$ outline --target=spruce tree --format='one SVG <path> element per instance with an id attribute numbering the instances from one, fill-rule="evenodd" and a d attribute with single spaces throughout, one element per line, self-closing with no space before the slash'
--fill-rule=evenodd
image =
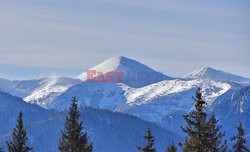
<path id="1" fill-rule="evenodd" d="M 221 126 L 216 124 L 218 123 L 218 121 L 215 116 L 215 114 L 212 114 L 212 115 L 208 121 L 207 126 L 207 135 L 206 135 L 208 138 L 208 151 L 211 152 L 226 152 L 227 148 L 227 143 L 225 139 L 223 142 L 224 135 L 225 137 L 225 132 L 219 131 L 221 130 Z"/>
<path id="2" fill-rule="evenodd" d="M 207 126 L 206 119 L 207 115 L 204 111 L 204 107 L 206 103 L 202 98 L 202 93 L 200 88 L 198 88 L 196 93 L 195 102 L 195 109 L 188 114 L 183 116 L 187 124 L 186 128 L 182 127 L 183 131 L 187 134 L 187 136 L 183 149 L 184 152 L 207 152 L 208 150 L 207 146 L 208 144 L 207 130 Z"/>
<path id="3" fill-rule="evenodd" d="M 0 152 L 4 152 L 3 148 L 1 146 L 0 148 Z"/>
<path id="4" fill-rule="evenodd" d="M 241 122 L 240 122 L 237 128 L 237 135 L 233 136 L 231 140 L 233 143 L 234 141 L 233 148 L 233 152 L 250 152 L 250 151 L 247 147 L 246 145 L 247 143 L 246 139 L 244 138 L 245 132 L 243 128 L 243 126 Z"/>
<path id="5" fill-rule="evenodd" d="M 144 134 L 144 138 L 147 140 L 147 144 L 143 147 L 138 147 L 138 151 L 141 152 L 156 152 L 155 148 L 154 147 L 154 137 L 153 136 L 150 128 L 148 128 L 148 131 L 147 129 L 145 136 Z"/>
<path id="6" fill-rule="evenodd" d="M 28 152 L 32 150 L 32 148 L 26 145 L 26 143 L 28 139 L 26 133 L 26 131 L 23 124 L 23 115 L 21 111 L 19 114 L 17 123 L 16 128 L 14 128 L 12 135 L 12 140 L 11 142 L 7 142 L 8 150 L 10 152 Z"/>
<path id="7" fill-rule="evenodd" d="M 177 148 L 174 144 L 170 144 L 167 148 L 166 152 L 177 152 Z"/>
<path id="8" fill-rule="evenodd" d="M 72 103 L 70 109 L 69 114 L 66 118 L 65 128 L 62 131 L 62 135 L 59 144 L 59 151 L 64 152 L 92 152 L 93 147 L 91 146 L 93 145 L 88 143 L 88 138 L 87 133 L 84 133 L 83 130 L 83 126 L 82 122 L 79 122 L 80 113 L 79 112 L 77 104 L 77 101 L 75 97 L 72 98 Z"/>

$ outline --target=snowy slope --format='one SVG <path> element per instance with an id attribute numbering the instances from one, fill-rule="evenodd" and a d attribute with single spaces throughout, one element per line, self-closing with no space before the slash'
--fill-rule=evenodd
<path id="1" fill-rule="evenodd" d="M 157 82 L 164 80 L 168 80 L 171 79 L 171 78 L 160 73 L 152 69 L 147 66 L 136 61 L 122 56 L 118 56 L 120 57 L 115 57 L 108 59 L 101 63 L 89 69 L 90 70 L 96 70 L 96 72 L 101 72 L 104 74 L 111 71 L 116 72 L 122 72 L 124 73 L 124 77 L 122 77 L 123 83 L 129 85 L 127 86 L 136 87 L 141 87 Z M 87 75 L 86 71 L 85 71 L 77 77 L 79 79 L 83 81 L 86 81 L 87 77 Z"/>
<path id="2" fill-rule="evenodd" d="M 76 96 L 79 100 L 79 105 L 84 106 L 89 106 L 97 108 L 108 109 L 114 111 L 131 114 L 138 117 L 148 121 L 155 122 L 159 122 L 163 120 L 166 115 L 176 112 L 180 110 L 187 112 L 191 110 L 193 106 L 193 100 L 192 98 L 195 94 L 197 87 L 201 87 L 204 91 L 204 97 L 208 103 L 209 107 L 217 97 L 228 91 L 231 87 L 230 83 L 223 82 L 219 82 L 208 80 L 182 80 L 176 79 L 174 80 L 167 80 L 156 83 L 140 88 L 133 88 L 128 86 L 124 84 L 110 83 L 94 83 L 84 82 L 80 84 L 73 86 L 56 98 L 53 102 L 49 108 L 53 108 L 58 110 L 62 110 L 69 106 L 70 102 L 69 103 L 71 96 Z"/>
<path id="3" fill-rule="evenodd" d="M 201 87 L 203 91 L 204 98 L 207 102 L 209 107 L 216 98 L 226 92 L 231 88 L 230 84 L 226 83 L 212 81 L 206 80 L 208 81 L 196 80 L 184 81 L 176 79 L 177 80 L 164 81 L 154 84 L 141 88 L 132 90 L 126 94 L 128 101 L 126 105 L 116 110 L 127 113 L 137 116 L 142 119 L 157 123 L 162 121 L 166 115 L 180 111 L 188 112 L 192 109 L 194 102 L 192 98 L 195 94 L 197 87 Z"/>
<path id="4" fill-rule="evenodd" d="M 52 104 L 46 107 L 47 108 L 53 108 L 59 110 L 63 110 L 69 106 L 70 104 L 70 100 L 73 96 L 77 97 L 80 106 L 90 106 L 92 107 L 105 109 L 114 110 L 123 105 L 126 104 L 126 98 L 124 95 L 124 91 L 130 88 L 124 84 L 114 83 L 108 82 L 110 83 L 90 82 L 83 82 L 81 83 L 71 87 L 66 91 L 56 98 L 55 99 Z"/>
<path id="5" fill-rule="evenodd" d="M 226 81 L 242 83 L 250 83 L 250 78 L 245 78 L 241 76 L 236 75 L 228 73 L 218 70 L 208 67 L 203 67 L 203 68 L 196 70 L 184 76 L 184 78 L 199 79 L 206 79 L 218 81 Z"/>
<path id="6" fill-rule="evenodd" d="M 217 97 L 224 93 L 230 88 L 230 84 L 222 82 L 211 81 L 207 80 L 193 80 L 185 81 L 177 79 L 174 80 L 164 81 L 163 81 L 144 87 L 132 90 L 133 91 L 128 92 L 127 96 L 129 103 L 138 102 L 135 104 L 138 104 L 150 102 L 155 99 L 164 96 L 169 96 L 173 94 L 184 92 L 184 91 L 192 89 L 192 88 L 197 89 L 197 87 L 201 87 L 204 91 L 204 96 L 207 101 L 211 102 Z M 141 102 L 137 103 L 139 102 L 137 101 L 143 101 Z"/>
<path id="7" fill-rule="evenodd" d="M 137 146 L 144 144 L 143 135 L 149 126 L 152 130 L 156 140 L 156 146 L 159 151 L 163 151 L 167 145 L 173 141 L 177 142 L 181 139 L 176 135 L 151 123 L 141 120 L 135 117 L 103 110 L 90 108 L 82 108 L 80 112 L 81 116 L 80 120 L 84 122 L 85 126 L 85 129 L 90 137 L 90 139 L 94 146 L 94 152 L 115 152 L 120 151 L 122 152 L 135 151 Z M 57 151 L 58 142 L 61 130 L 63 128 L 67 111 L 59 112 L 52 110 L 47 110 L 43 109 L 38 106 L 26 103 L 20 98 L 12 96 L 6 93 L 0 92 L 0 146 L 6 145 L 5 141 L 10 138 L 12 128 L 16 125 L 16 118 L 19 112 L 22 111 L 24 116 L 24 124 L 27 129 L 27 134 L 29 139 L 29 143 L 34 149 L 34 151 L 41 152 L 52 152 Z"/>
<path id="8" fill-rule="evenodd" d="M 70 87 L 76 84 L 80 83 L 80 81 L 76 79 L 69 78 L 63 77 L 56 77 L 52 78 L 47 78 L 42 80 L 39 84 L 40 84 L 39 87 L 38 87 L 32 91 L 33 92 L 24 98 L 24 99 L 26 102 L 35 103 L 43 107 L 45 107 L 50 104 L 53 100 L 55 98 L 65 91 Z"/>
<path id="9" fill-rule="evenodd" d="M 46 78 L 30 80 L 16 80 L 12 81 L 4 79 L 0 79 L 0 89 L 1 91 L 9 93 L 9 94 L 23 98 L 26 102 L 35 103 L 43 107 L 44 107 L 50 103 L 54 98 L 62 93 L 68 89 L 69 87 L 81 82 L 80 80 L 76 79 L 69 78 L 63 77 L 50 77 Z"/>

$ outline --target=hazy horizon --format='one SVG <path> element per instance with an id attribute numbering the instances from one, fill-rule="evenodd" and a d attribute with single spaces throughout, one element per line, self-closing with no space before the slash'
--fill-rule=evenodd
<path id="1" fill-rule="evenodd" d="M 86 69 L 78 70 L 80 69 L 71 70 L 73 71 L 69 74 L 64 75 L 64 72 L 69 70 L 71 69 L 57 69 L 57 73 L 55 73 L 54 74 L 53 69 L 46 69 L 48 70 L 47 72 L 45 68 L 44 71 L 49 73 L 45 74 L 43 74 L 35 71 L 36 73 L 40 73 L 39 74 L 38 76 L 34 76 L 34 78 L 31 74 L 30 77 L 24 78 L 22 78 L 23 73 L 22 72 L 18 73 L 17 71 L 17 74 L 21 75 L 17 77 L 20 77 L 16 79 L 17 76 L 16 76 L 12 78 L 10 77 L 12 76 L 8 77 L 0 77 L 1 78 L 12 80 L 21 80 L 38 79 L 48 77 L 69 77 L 74 78 L 78 76 L 83 72 L 87 70 L 91 70 L 91 68 L 101 63 L 103 62 L 100 62 L 100 63 L 96 63 L 96 65 L 93 65 L 93 66 Z M 182 75 L 171 75 L 167 73 L 157 69 L 153 69 L 164 74 L 171 77 L 180 78 L 187 74 L 188 74 L 196 70 L 198 70 L 204 67 L 208 67 L 228 73 L 238 75 L 246 78 L 250 78 L 248 77 L 243 76 L 245 75 L 241 75 L 236 73 L 225 71 L 223 69 L 219 69 L 212 67 L 208 66 L 205 66 L 198 68 L 191 71 Z M 136 60 L 140 63 L 145 65 L 144 63 L 140 61 Z M 147 65 L 145 66 L 150 66 L 148 67 L 153 68 L 149 65 Z M 41 72 L 39 69 L 37 70 Z M 102 60 L 105 61 L 106 59 Z M 18 70 L 22 71 L 20 69 Z M 126 57 L 125 55 L 124 57 Z M 131 57 L 130 59 L 132 59 Z M 35 68 L 34 70 L 36 70 Z M 100 70 L 99 72 L 101 72 Z"/>

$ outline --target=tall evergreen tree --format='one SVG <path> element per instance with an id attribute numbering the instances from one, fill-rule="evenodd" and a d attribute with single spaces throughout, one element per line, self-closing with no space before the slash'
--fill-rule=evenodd
<path id="1" fill-rule="evenodd" d="M 237 128 L 237 135 L 233 136 L 231 140 L 233 143 L 234 141 L 233 147 L 233 151 L 236 152 L 250 152 L 250 151 L 247 147 L 246 145 L 247 143 L 246 139 L 244 138 L 245 132 L 243 128 L 243 126 L 241 122 L 240 122 Z"/>
<path id="2" fill-rule="evenodd" d="M 171 145 L 168 145 L 166 152 L 177 152 L 177 147 L 173 144 L 169 144 Z"/>
<path id="3" fill-rule="evenodd" d="M 183 149 L 184 152 L 206 152 L 208 151 L 207 144 L 208 146 L 207 128 L 207 124 L 206 119 L 207 115 L 204 111 L 204 107 L 206 103 L 202 98 L 202 93 L 200 88 L 198 88 L 196 93 L 195 102 L 195 109 L 188 114 L 186 115 L 184 115 L 184 119 L 187 123 L 187 125 L 184 129 L 184 127 L 182 127 L 183 131 L 187 134 L 187 136 Z"/>
<path id="4" fill-rule="evenodd" d="M 154 137 L 153 136 L 150 128 L 148 128 L 148 131 L 147 129 L 145 136 L 144 134 L 144 138 L 147 140 L 147 144 L 143 147 L 138 147 L 138 151 L 141 152 L 156 152 L 155 148 L 154 147 Z"/>
<path id="5" fill-rule="evenodd" d="M 32 150 L 32 148 L 26 145 L 26 143 L 28 139 L 26 133 L 26 131 L 23 124 L 23 115 L 21 111 L 19 114 L 17 123 L 16 128 L 14 128 L 12 135 L 12 140 L 11 142 L 7 142 L 8 150 L 10 152 L 28 152 Z"/>
<path id="6" fill-rule="evenodd" d="M 3 148 L 1 146 L 0 148 L 0 152 L 4 152 Z"/>
<path id="7" fill-rule="evenodd" d="M 82 122 L 79 122 L 79 119 L 80 115 L 77 104 L 77 101 L 75 97 L 72 98 L 72 103 L 70 109 L 69 114 L 66 118 L 65 128 L 62 131 L 62 135 L 59 144 L 59 151 L 64 152 L 92 152 L 93 147 L 91 143 L 90 145 L 88 142 L 88 138 L 87 133 L 84 133 L 83 130 L 83 126 Z"/>
<path id="8" fill-rule="evenodd" d="M 227 148 L 227 143 L 225 139 L 223 143 L 223 141 L 224 135 L 225 137 L 225 132 L 219 131 L 221 130 L 221 126 L 216 124 L 218 123 L 218 121 L 215 116 L 215 114 L 212 114 L 212 115 L 208 121 L 207 125 L 207 135 L 206 135 L 208 138 L 208 151 L 211 152 L 226 152 Z"/>

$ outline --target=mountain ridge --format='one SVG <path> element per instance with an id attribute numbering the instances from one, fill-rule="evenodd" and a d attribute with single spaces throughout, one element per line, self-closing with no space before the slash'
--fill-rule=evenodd
<path id="1" fill-rule="evenodd" d="M 250 83 L 250 78 L 247 78 L 237 75 L 226 72 L 209 67 L 205 66 L 207 67 L 203 67 L 200 69 L 194 70 L 194 71 L 183 76 L 183 78 L 196 79 L 206 79 L 218 81 L 228 81 L 240 83 Z"/>

